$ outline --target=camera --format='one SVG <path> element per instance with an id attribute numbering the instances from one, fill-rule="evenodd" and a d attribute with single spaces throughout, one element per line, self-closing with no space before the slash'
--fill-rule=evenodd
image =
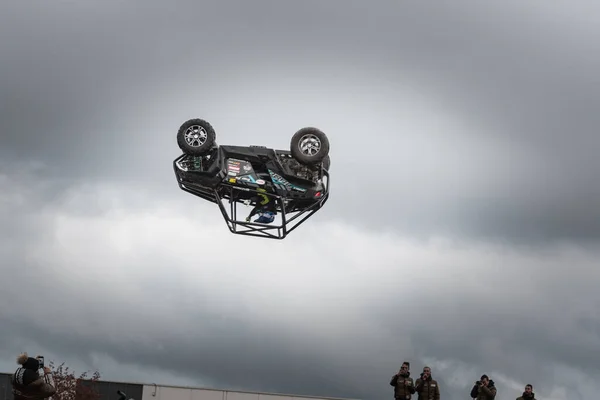
<path id="1" fill-rule="evenodd" d="M 39 356 L 39 354 L 36 358 L 37 361 L 38 359 L 39 365 L 39 369 L 43 369 L 45 367 L 44 362 L 44 356 Z"/>

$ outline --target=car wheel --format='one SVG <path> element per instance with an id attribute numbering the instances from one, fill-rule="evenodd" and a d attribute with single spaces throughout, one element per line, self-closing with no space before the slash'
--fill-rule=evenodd
<path id="1" fill-rule="evenodd" d="M 216 135 L 214 128 L 207 121 L 200 119 L 191 119 L 184 122 L 180 127 L 177 134 L 177 142 L 181 150 L 187 155 L 200 156 L 204 155 L 215 145 Z"/>
<path id="2" fill-rule="evenodd" d="M 318 129 L 313 127 L 307 127 L 299 130 L 293 135 L 291 139 L 290 150 L 293 157 L 299 162 L 305 165 L 315 165 L 320 163 L 328 156 L 330 146 L 328 138 L 325 133 Z"/>

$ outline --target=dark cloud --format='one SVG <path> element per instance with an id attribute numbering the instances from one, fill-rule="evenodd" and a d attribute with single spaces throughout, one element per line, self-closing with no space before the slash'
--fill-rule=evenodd
<path id="1" fill-rule="evenodd" d="M 218 219 L 204 220 L 204 230 L 197 226 L 204 212 L 196 211 L 184 218 L 167 203 L 155 208 L 128 209 L 125 202 L 92 216 L 67 206 L 83 203 L 89 198 L 127 197 L 132 189 L 112 193 L 74 191 L 70 197 L 47 208 L 29 212 L 38 230 L 12 231 L 12 247 L 2 250 L 7 267 L 0 289 L 3 294 L 1 327 L 7 340 L 3 354 L 10 359 L 16 348 L 38 352 L 49 349 L 54 359 L 87 369 L 97 366 L 106 379 L 129 380 L 136 376 L 136 369 L 145 369 L 144 381 L 176 380 L 215 387 L 374 399 L 390 395 L 389 379 L 401 360 L 411 360 L 414 376 L 424 364 L 431 365 L 447 399 L 463 398 L 473 380 L 485 371 L 496 378 L 503 400 L 519 393 L 512 382 L 532 381 L 547 398 L 558 399 L 552 389 L 570 388 L 570 383 L 555 379 L 557 371 L 570 368 L 590 377 L 595 369 L 590 351 L 600 341 L 593 312 L 599 305 L 594 292 L 596 252 L 565 245 L 540 252 L 456 242 L 421 243 L 396 236 L 372 235 L 352 230 L 348 225 L 315 227 L 327 241 L 319 259 L 308 264 L 298 257 L 291 258 L 289 245 L 268 246 L 269 258 L 252 243 L 228 235 Z M 294 248 L 317 248 L 310 226 L 296 237 Z M 580 387 L 582 398 L 597 389 L 590 382 Z M 210 253 L 201 253 L 202 243 L 212 237 Z M 578 287 L 579 296 L 574 297 L 564 289 Z M 55 310 L 58 314 L 50 314 L 42 299 Z"/>
<path id="2" fill-rule="evenodd" d="M 414 377 L 425 363 L 431 365 L 445 399 L 465 398 L 473 380 L 485 372 L 494 377 L 500 388 L 498 400 L 515 399 L 524 383 L 532 382 L 543 399 L 588 398 L 599 389 L 593 380 L 578 382 L 597 373 L 594 352 L 600 342 L 594 269 L 600 235 L 600 191 L 595 179 L 600 166 L 596 159 L 599 93 L 595 81 L 600 59 L 590 39 L 598 32 L 593 10 L 538 3 L 467 4 L 401 4 L 390 1 L 366 9 L 362 1 L 289 3 L 259 1 L 155 3 L 36 4 L 5 2 L 0 17 L 2 72 L 0 76 L 0 268 L 0 321 L 2 365 L 12 369 L 13 352 L 35 347 L 84 369 L 96 364 L 107 378 L 197 383 L 220 387 L 377 399 L 392 395 L 389 380 L 401 361 L 411 359 Z M 174 134 L 184 119 L 199 116 L 216 125 L 219 143 L 264 144 L 285 149 L 294 130 L 309 124 L 324 128 L 332 142 L 332 197 L 326 208 L 285 242 L 269 243 L 230 236 L 216 208 L 178 190 L 170 163 L 178 154 Z M 49 298 L 59 316 L 48 316 L 42 298 Z"/>
<path id="3" fill-rule="evenodd" d="M 62 359 L 79 359 L 91 364 L 93 353 L 106 354 L 114 358 L 122 368 L 103 372 L 108 379 L 127 379 L 131 365 L 151 369 L 157 366 L 181 378 L 195 379 L 221 387 L 378 399 L 388 394 L 387 380 L 402 359 L 412 360 L 414 375 L 425 364 L 432 366 L 447 398 L 458 399 L 464 396 L 471 381 L 485 371 L 495 378 L 501 391 L 500 399 L 509 399 L 515 391 L 503 376 L 534 383 L 541 393 L 550 394 L 554 386 L 569 384 L 555 380 L 555 373 L 562 368 L 581 368 L 580 374 L 593 376 L 595 366 L 588 349 L 600 340 L 597 331 L 590 336 L 578 327 L 579 315 L 598 306 L 590 289 L 597 276 L 588 272 L 597 254 L 580 254 L 577 267 L 562 279 L 562 286 L 571 287 L 587 275 L 589 283 L 580 288 L 591 296 L 580 300 L 554 294 L 552 282 L 541 275 L 545 268 L 553 270 L 576 256 L 565 251 L 555 260 L 506 253 L 490 254 L 481 249 L 467 257 L 457 249 L 444 251 L 437 247 L 440 255 L 424 263 L 422 254 L 411 254 L 411 266 L 403 270 L 375 266 L 376 277 L 349 264 L 345 286 L 334 287 L 329 295 L 319 292 L 317 301 L 328 312 L 311 311 L 284 301 L 260 312 L 257 299 L 244 302 L 244 298 L 268 290 L 268 296 L 278 296 L 277 291 L 260 286 L 244 289 L 232 281 L 230 288 L 222 287 L 209 295 L 206 290 L 214 281 L 206 279 L 196 284 L 196 296 L 189 298 L 192 285 L 183 283 L 185 276 L 178 277 L 179 295 L 177 299 L 152 299 L 156 292 L 142 291 L 143 295 L 126 302 L 127 294 L 119 290 L 112 299 L 102 300 L 102 291 L 90 291 L 85 301 L 68 292 L 53 296 L 62 317 L 69 322 L 58 324 L 55 317 L 41 317 L 34 323 L 29 318 L 32 311 L 18 317 L 4 311 L 2 325 L 7 337 L 18 337 L 30 347 L 47 346 Z M 449 378 L 467 364 L 473 372 L 457 384 Z M 229 303 L 235 311 L 225 312 L 226 305 L 212 305 L 200 299 L 207 296 L 214 302 Z M 363 288 L 357 308 L 351 298 L 359 293 L 358 288 Z M 493 276 L 495 266 L 503 266 L 504 275 Z M 283 282 L 281 290 L 294 290 L 293 283 Z M 445 279 L 449 285 L 435 283 L 434 274 Z M 65 303 L 76 299 L 78 307 L 64 308 Z M 429 296 L 422 290 L 430 287 L 438 296 Z M 485 262 L 491 267 L 484 274 L 479 264 Z M 436 359 L 451 362 L 450 370 Z M 433 247 L 421 249 L 423 253 L 436 251 Z M 582 388 L 582 399 L 592 389 Z M 404 284 L 407 275 L 413 277 L 409 285 Z M 337 304 L 326 304 L 336 298 L 342 301 Z M 120 288 L 123 282 L 116 281 L 113 286 Z M 450 268 L 457 263 L 468 266 Z M 250 274 L 237 273 L 240 279 Z M 85 278 L 81 285 L 91 284 Z M 228 297 L 236 291 L 239 297 Z"/>

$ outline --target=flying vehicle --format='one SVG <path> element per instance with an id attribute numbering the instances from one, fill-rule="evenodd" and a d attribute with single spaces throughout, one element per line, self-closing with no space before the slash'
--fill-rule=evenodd
<path id="1" fill-rule="evenodd" d="M 173 167 L 180 189 L 207 201 L 217 204 L 230 231 L 235 234 L 276 239 L 283 239 L 294 230 L 323 207 L 329 197 L 329 170 L 331 162 L 329 154 L 330 144 L 327 135 L 316 127 L 304 127 L 295 132 L 291 137 L 289 150 L 280 150 L 257 145 L 217 145 L 215 128 L 205 119 L 194 118 L 183 122 L 177 133 L 177 143 L 183 153 L 173 161 Z M 253 207 L 246 217 L 237 217 L 244 208 Z M 259 216 L 253 221 L 255 215 Z"/>

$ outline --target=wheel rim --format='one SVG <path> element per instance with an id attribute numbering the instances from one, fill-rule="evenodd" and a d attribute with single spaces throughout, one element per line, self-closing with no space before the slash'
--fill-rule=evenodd
<path id="1" fill-rule="evenodd" d="M 208 135 L 206 131 L 203 127 L 198 125 L 195 125 L 188 128 L 185 133 L 185 139 L 186 143 L 192 147 L 200 147 L 206 143 L 207 137 Z"/>
<path id="2" fill-rule="evenodd" d="M 320 151 L 321 147 L 321 141 L 316 135 L 312 134 L 305 134 L 300 140 L 298 146 L 299 149 L 302 154 L 311 157 L 316 155 Z"/>

